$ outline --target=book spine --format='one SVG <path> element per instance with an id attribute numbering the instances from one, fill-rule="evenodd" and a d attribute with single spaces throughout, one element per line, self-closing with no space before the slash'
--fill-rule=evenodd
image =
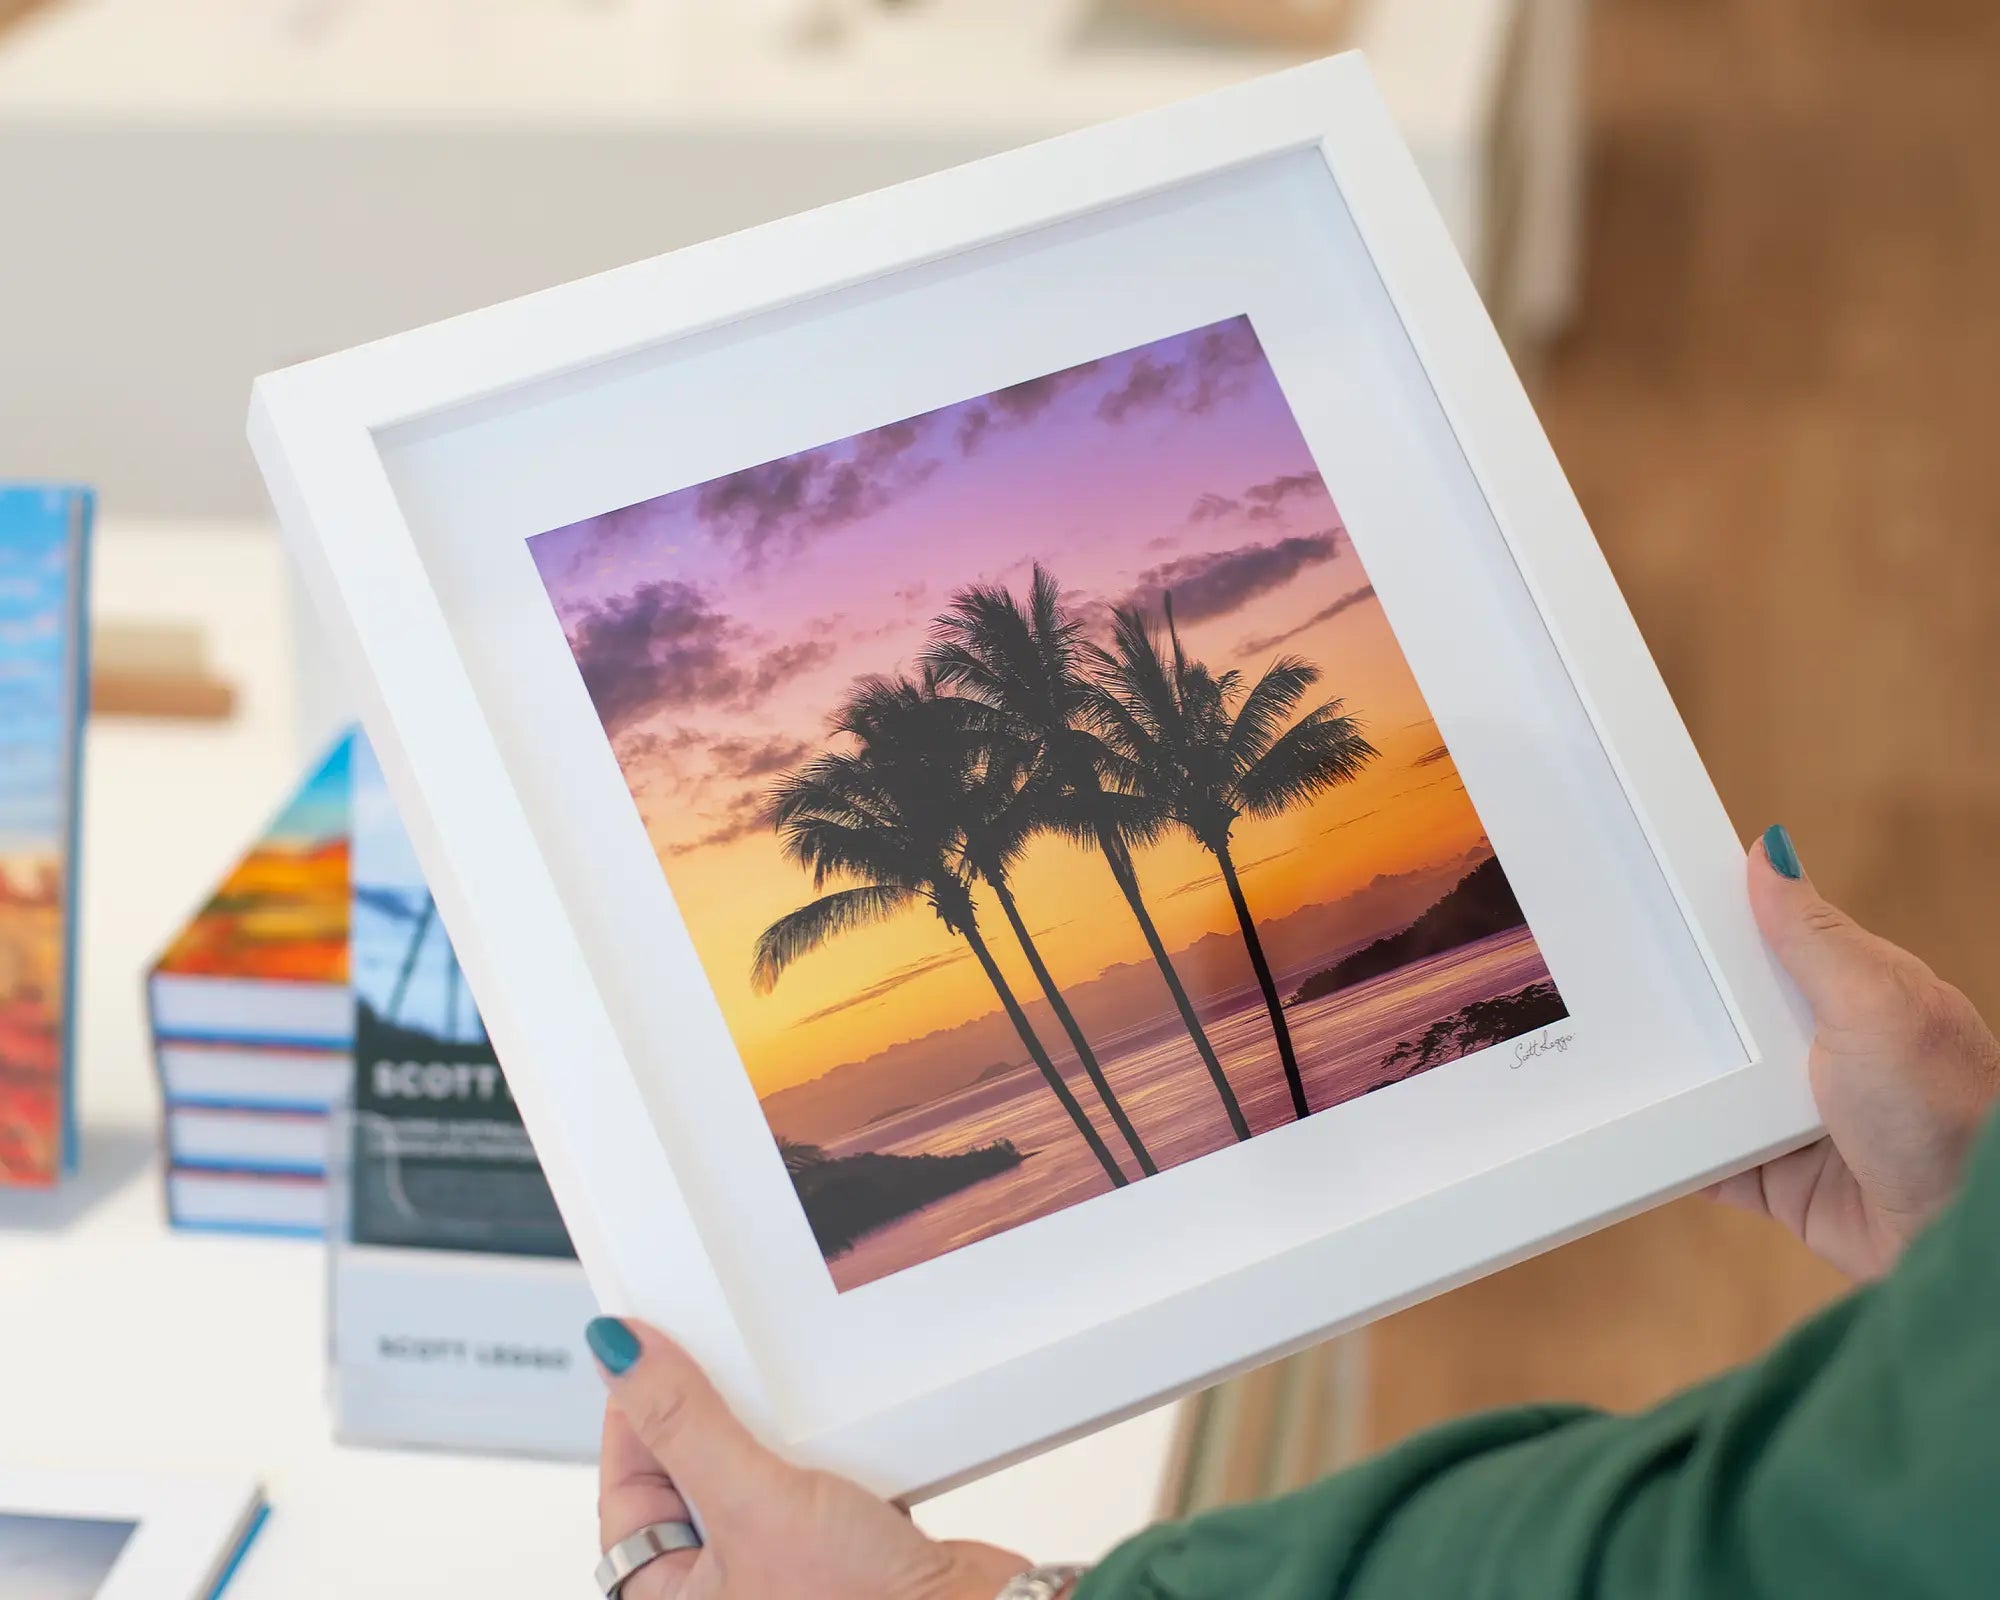
<path id="1" fill-rule="evenodd" d="M 78 969 L 77 953 L 82 861 L 81 811 L 85 720 L 89 706 L 91 538 L 95 506 L 92 491 L 81 488 L 71 491 L 69 505 L 70 526 L 69 663 L 64 771 L 68 789 L 63 823 L 62 888 L 63 947 L 59 1031 L 61 1171 L 74 1172 L 79 1156 L 75 1052 Z"/>

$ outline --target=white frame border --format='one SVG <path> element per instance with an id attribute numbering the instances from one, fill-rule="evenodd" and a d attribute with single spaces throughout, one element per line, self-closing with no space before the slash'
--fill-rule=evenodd
<path id="1" fill-rule="evenodd" d="M 642 1101 L 383 465 L 378 434 L 698 333 L 1265 159 L 1312 148 L 1324 159 L 1741 1038 L 1750 1063 L 1711 1082 L 1211 1284 L 1039 1349 L 1030 1330 L 1017 1357 L 963 1382 L 813 1438 L 773 1438 L 795 1456 L 847 1470 L 884 1494 L 925 1494 L 1495 1269 L 1805 1141 L 1818 1130 L 1804 1070 L 1808 1015 L 1758 938 L 1744 891 L 1741 847 L 1441 219 L 1359 56 L 1348 54 L 757 228 L 259 378 L 250 436 L 296 559 L 348 667 L 364 720 L 501 1054 L 512 1063 L 569 1062 L 570 1083 L 529 1069 L 511 1080 L 591 1281 L 610 1309 L 636 1310 L 633 1287 L 674 1262 L 673 1328 L 756 1426 L 781 1436 L 761 1380 Z M 1257 1347 L 1244 1349 L 1244 1308 L 1254 1308 Z"/>
<path id="2" fill-rule="evenodd" d="M 232 1572 L 269 1511 L 253 1479 L 123 1471 L 101 1472 L 70 1467 L 38 1468 L 0 1468 L 0 1513 L 39 1518 L 124 1522 L 134 1525 L 97 1592 L 96 1600 L 213 1600 L 218 1579 Z"/>

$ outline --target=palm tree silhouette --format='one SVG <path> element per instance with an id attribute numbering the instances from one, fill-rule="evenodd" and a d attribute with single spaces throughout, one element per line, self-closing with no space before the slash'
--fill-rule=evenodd
<path id="1" fill-rule="evenodd" d="M 1042 827 L 1101 850 L 1138 924 L 1239 1141 L 1252 1137 L 1247 1121 L 1143 899 L 1131 851 L 1157 838 L 1170 821 L 1164 806 L 1118 782 L 1119 758 L 1087 723 L 1099 694 L 1087 671 L 1090 649 L 1082 625 L 1062 602 L 1056 578 L 1036 562 L 1025 608 L 1004 585 L 975 585 L 959 591 L 936 623 L 923 661 L 939 683 L 990 708 L 1008 734 L 1034 750 L 1036 766 L 1047 785 Z"/>
<path id="2" fill-rule="evenodd" d="M 989 709 L 971 700 L 946 697 L 939 704 L 958 720 L 963 735 L 978 742 L 983 754 L 981 775 L 966 796 L 968 803 L 961 825 L 960 853 L 969 872 L 990 886 L 1051 1009 L 1144 1176 L 1156 1175 L 1158 1168 L 1112 1088 L 1084 1032 L 1050 972 L 1020 912 L 1011 885 L 1011 874 L 1033 839 L 1049 827 L 1049 816 L 1059 797 L 1047 775 L 1036 771 L 1033 748 L 1004 732 Z"/>
<path id="3" fill-rule="evenodd" d="M 1293 723 L 1292 713 L 1320 676 L 1319 669 L 1295 655 L 1278 658 L 1246 692 L 1242 673 L 1232 670 L 1216 675 L 1183 651 L 1168 594 L 1165 600 L 1168 654 L 1143 609 L 1123 607 L 1115 612 L 1112 649 L 1093 648 L 1101 690 L 1091 712 L 1107 743 L 1128 762 L 1128 782 L 1215 856 L 1270 1016 L 1296 1119 L 1310 1112 L 1287 1020 L 1230 848 L 1231 834 L 1241 816 L 1274 817 L 1354 778 L 1378 755 L 1340 699 L 1327 700 Z"/>
<path id="4" fill-rule="evenodd" d="M 855 750 L 827 752 L 775 783 L 766 811 L 788 857 L 812 873 L 815 891 L 840 878 L 854 885 L 823 894 L 768 926 L 757 940 L 751 976 L 755 991 L 768 994 L 791 963 L 843 934 L 923 904 L 967 943 L 1044 1079 L 1115 1187 L 1129 1182 L 1043 1047 L 981 933 L 969 883 L 960 864 L 963 824 L 980 771 L 979 753 L 929 687 L 904 679 L 873 677 L 859 681 L 834 716 L 832 732 L 852 738 Z"/>

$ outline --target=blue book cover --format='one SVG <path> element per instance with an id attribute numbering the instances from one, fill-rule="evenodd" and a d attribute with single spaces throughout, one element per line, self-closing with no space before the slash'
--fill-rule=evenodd
<path id="1" fill-rule="evenodd" d="M 83 722 L 88 708 L 88 551 L 94 499 L 85 489 L 56 486 L 0 486 L 0 1185 L 49 1185 L 75 1165 L 77 1146 L 73 1087 L 76 916 Z"/>

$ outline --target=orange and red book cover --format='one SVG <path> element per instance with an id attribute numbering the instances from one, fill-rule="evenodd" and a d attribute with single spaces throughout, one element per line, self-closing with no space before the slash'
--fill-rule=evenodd
<path id="1" fill-rule="evenodd" d="M 350 974 L 350 781 L 353 735 L 338 740 L 167 946 L 148 976 L 147 999 L 165 1113 L 169 1212 L 176 1226 L 318 1236 L 325 1225 L 328 1111 L 345 1100 L 352 1080 L 353 1008 Z"/>
<path id="2" fill-rule="evenodd" d="M 348 822 L 351 739 L 342 737 L 169 944 L 153 968 L 149 987 L 156 1041 L 255 1046 L 271 1049 L 347 1049 L 352 1035 L 349 971 L 350 880 Z"/>

